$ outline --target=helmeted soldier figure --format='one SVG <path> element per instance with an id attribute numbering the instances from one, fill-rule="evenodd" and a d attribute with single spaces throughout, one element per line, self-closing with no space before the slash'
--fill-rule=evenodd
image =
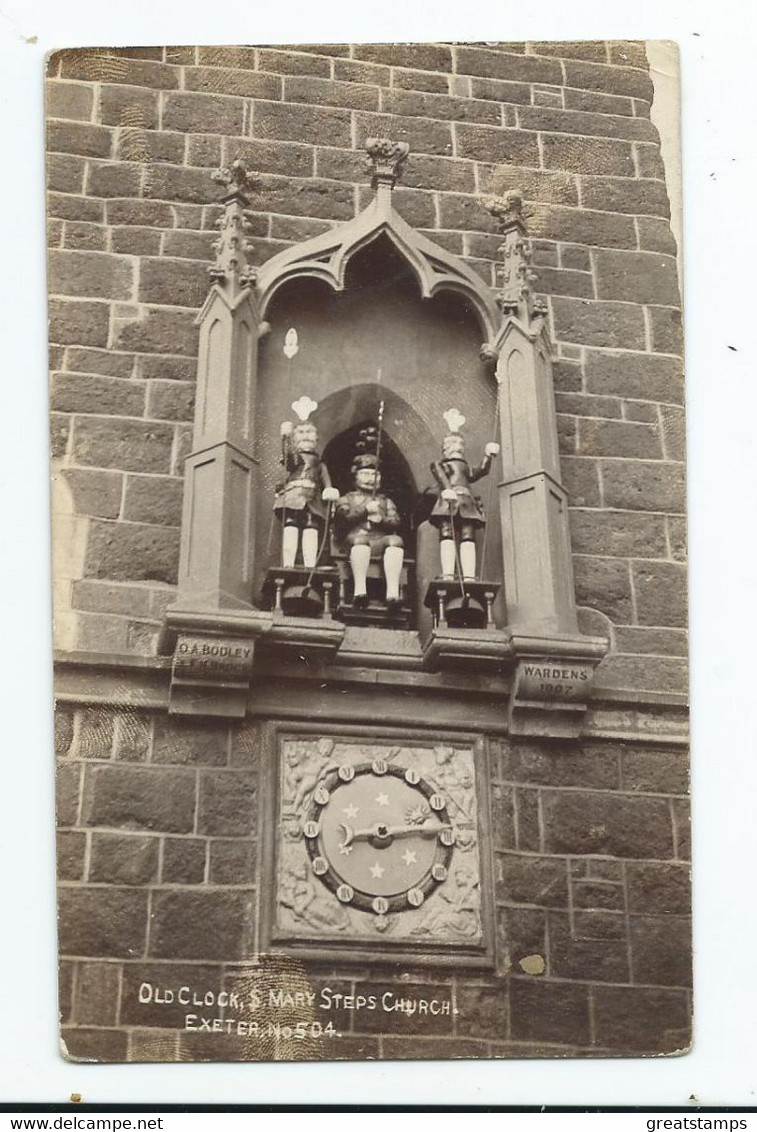
<path id="1" fill-rule="evenodd" d="M 304 396 L 291 405 L 301 422 L 294 426 L 290 420 L 281 424 L 282 460 L 287 478 L 277 488 L 273 509 L 282 526 L 282 567 L 289 568 L 294 566 L 300 543 L 303 565 L 308 568 L 316 567 L 319 543 L 326 520 L 326 504 L 338 500 L 338 491 L 332 487 L 328 470 L 317 450 L 318 439 L 316 427 L 308 418 L 317 408 L 317 403 Z"/>
<path id="2" fill-rule="evenodd" d="M 378 465 L 378 430 L 373 426 L 361 430 L 356 453 L 351 469 L 354 480 L 354 488 L 339 498 L 336 507 L 335 521 L 337 540 L 349 550 L 350 565 L 354 583 L 353 602 L 358 608 L 368 605 L 367 576 L 371 558 L 381 556 L 386 584 L 386 602 L 390 607 L 400 603 L 399 589 L 404 558 L 403 540 L 399 533 L 401 519 L 395 503 L 380 492 L 381 477 Z"/>
<path id="3" fill-rule="evenodd" d="M 439 529 L 441 568 L 443 578 L 454 578 L 457 564 L 457 540 L 459 539 L 459 566 L 463 579 L 472 580 L 476 575 L 476 532 L 485 526 L 486 518 L 479 498 L 472 493 L 470 485 L 488 474 L 493 459 L 500 451 L 499 445 L 493 442 L 486 444 L 485 454 L 479 466 L 472 469 L 466 460 L 464 440 L 459 431 L 466 419 L 455 409 L 451 409 L 443 415 L 450 432 L 444 437 L 442 459 L 431 464 L 431 470 L 441 490 L 429 519 Z"/>

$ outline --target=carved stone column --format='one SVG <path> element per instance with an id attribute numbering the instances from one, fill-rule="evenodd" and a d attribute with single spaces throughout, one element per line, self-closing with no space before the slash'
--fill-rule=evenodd
<path id="1" fill-rule="evenodd" d="M 248 262 L 246 206 L 252 182 L 243 162 L 237 159 L 232 167 L 212 175 L 225 189 L 215 264 L 209 269 L 212 285 L 198 318 L 200 329 L 196 403 L 192 451 L 186 460 L 183 515 L 177 602 L 167 613 L 167 625 L 179 633 L 174 663 L 172 711 L 216 711 L 219 695 L 206 695 L 220 685 L 237 690 L 223 696 L 228 714 L 243 714 L 256 636 L 269 627 L 270 617 L 253 609 L 254 515 L 257 496 L 258 462 L 254 454 L 255 401 L 258 339 L 261 333 L 260 314 L 254 289 L 255 275 Z M 231 637 L 227 642 L 219 636 L 219 630 Z"/>
<path id="2" fill-rule="evenodd" d="M 532 295 L 536 277 L 530 265 L 531 251 L 518 193 L 485 201 L 503 236 L 498 301 L 504 320 L 488 354 L 496 363 L 503 474 L 499 489 L 508 624 L 517 661 L 510 710 L 511 731 L 575 734 L 580 721 L 594 669 L 608 647 L 604 639 L 583 637 L 578 629 L 565 489 L 561 485 L 549 338 L 546 329 L 546 305 Z"/>

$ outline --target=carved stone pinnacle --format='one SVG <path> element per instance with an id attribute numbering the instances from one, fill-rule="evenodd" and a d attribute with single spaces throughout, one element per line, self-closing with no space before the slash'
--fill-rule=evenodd
<path id="1" fill-rule="evenodd" d="M 492 215 L 499 231 L 503 233 L 516 225 L 525 228 L 522 212 L 523 201 L 520 192 L 515 189 L 502 196 L 491 196 L 483 198 L 482 202 L 487 211 Z"/>
<path id="2" fill-rule="evenodd" d="M 396 142 L 386 138 L 367 138 L 365 148 L 368 155 L 372 174 L 371 183 L 373 188 L 377 188 L 381 184 L 388 184 L 391 189 L 400 176 L 402 167 L 409 153 L 409 145 L 404 142 Z"/>
<path id="3" fill-rule="evenodd" d="M 231 195 L 238 195 L 244 198 L 245 203 L 249 203 L 247 194 L 257 186 L 257 178 L 252 172 L 248 170 L 245 161 L 238 156 L 232 163 L 231 167 L 224 167 L 211 174 L 212 180 L 226 187 L 225 197 Z"/>

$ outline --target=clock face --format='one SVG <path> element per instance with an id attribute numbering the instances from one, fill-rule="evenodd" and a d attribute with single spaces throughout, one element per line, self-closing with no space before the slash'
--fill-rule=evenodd
<path id="1" fill-rule="evenodd" d="M 434 889 L 447 878 L 455 837 L 447 811 L 447 800 L 412 769 L 395 766 L 378 757 L 369 763 L 345 765 L 329 772 L 314 790 L 312 804 L 302 829 L 313 873 L 335 893 L 340 902 L 380 915 L 420 906 Z"/>

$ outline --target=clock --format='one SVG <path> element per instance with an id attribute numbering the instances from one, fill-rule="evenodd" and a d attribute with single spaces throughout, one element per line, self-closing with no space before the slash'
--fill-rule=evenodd
<path id="1" fill-rule="evenodd" d="M 378 757 L 369 762 L 348 763 L 329 769 L 313 790 L 310 807 L 301 829 L 312 873 L 334 894 L 340 903 L 379 916 L 421 907 L 431 893 L 447 879 L 455 844 L 455 832 L 447 810 L 448 799 L 411 767 L 401 767 Z"/>

